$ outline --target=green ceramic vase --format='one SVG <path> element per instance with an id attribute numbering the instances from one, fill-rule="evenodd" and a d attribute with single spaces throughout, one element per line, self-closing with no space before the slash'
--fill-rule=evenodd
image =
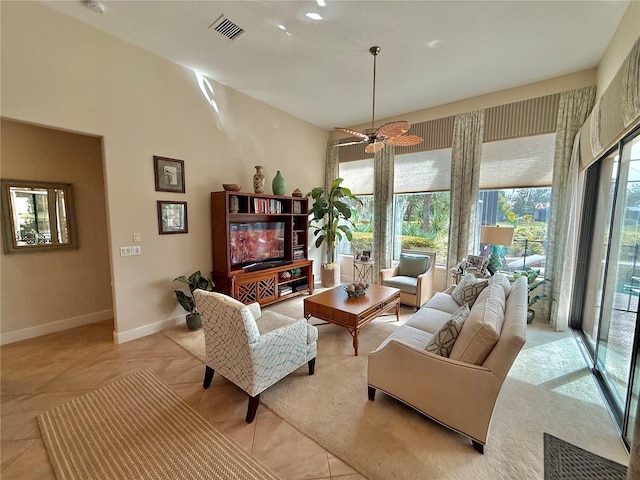
<path id="1" fill-rule="evenodd" d="M 272 182 L 272 190 L 274 195 L 284 195 L 285 193 L 285 188 L 284 179 L 281 174 L 279 170 L 278 170 Z"/>

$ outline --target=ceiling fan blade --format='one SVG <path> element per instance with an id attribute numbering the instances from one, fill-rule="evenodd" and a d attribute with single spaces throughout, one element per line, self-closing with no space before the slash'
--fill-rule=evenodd
<path id="1" fill-rule="evenodd" d="M 388 122 L 377 129 L 376 134 L 377 135 L 387 138 L 391 138 L 405 134 L 409 130 L 410 124 L 405 121 Z"/>
<path id="2" fill-rule="evenodd" d="M 347 128 L 337 127 L 335 127 L 335 130 L 346 134 L 352 136 L 364 139 L 368 139 L 368 136 L 360 132 L 355 131 Z"/>
<path id="3" fill-rule="evenodd" d="M 365 152 L 368 153 L 375 153 L 379 151 L 384 147 L 384 142 L 375 141 L 372 143 L 368 144 L 365 148 Z"/>
<path id="4" fill-rule="evenodd" d="M 365 140 L 361 140 L 363 141 L 356 141 L 344 143 L 339 143 L 333 146 L 340 147 L 353 145 L 366 143 L 365 142 Z"/>
<path id="5" fill-rule="evenodd" d="M 414 135 L 403 135 L 388 139 L 387 142 L 388 144 L 396 146 L 410 146 L 418 144 L 424 141 L 422 138 Z"/>

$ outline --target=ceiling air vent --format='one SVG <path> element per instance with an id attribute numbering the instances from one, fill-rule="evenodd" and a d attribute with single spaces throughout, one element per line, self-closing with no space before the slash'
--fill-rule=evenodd
<path id="1" fill-rule="evenodd" d="M 215 21 L 209 26 L 210 30 L 212 28 L 219 33 L 224 36 L 232 40 L 234 40 L 246 31 L 228 19 L 223 14 Z"/>

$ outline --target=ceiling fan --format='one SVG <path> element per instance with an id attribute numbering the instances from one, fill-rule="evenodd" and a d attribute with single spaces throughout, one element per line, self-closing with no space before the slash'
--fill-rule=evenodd
<path id="1" fill-rule="evenodd" d="M 410 125 L 407 121 L 398 121 L 386 123 L 376 129 L 374 128 L 375 112 L 375 95 L 376 73 L 376 59 L 381 50 L 380 46 L 373 46 L 368 50 L 374 57 L 373 82 L 373 102 L 371 128 L 365 130 L 361 133 L 347 128 L 335 127 L 336 130 L 354 137 L 360 138 L 360 140 L 351 142 L 337 144 L 338 147 L 359 144 L 366 144 L 365 152 L 370 153 L 375 153 L 384 148 L 385 144 L 397 146 L 411 146 L 421 143 L 423 139 L 414 135 L 407 135 Z"/>

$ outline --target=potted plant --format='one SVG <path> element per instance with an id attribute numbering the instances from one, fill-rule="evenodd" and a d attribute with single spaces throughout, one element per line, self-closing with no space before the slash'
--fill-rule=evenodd
<path id="1" fill-rule="evenodd" d="M 350 241 L 352 240 L 352 231 L 353 225 L 350 220 L 353 214 L 351 202 L 363 203 L 352 193 L 349 188 L 341 186 L 343 178 L 338 178 L 332 181 L 330 188 L 318 187 L 312 189 L 306 196 L 311 197 L 314 202 L 309 212 L 313 217 L 310 222 L 310 226 L 314 231 L 316 238 L 315 245 L 318 249 L 325 242 L 327 261 L 322 264 L 321 284 L 326 287 L 332 287 L 340 283 L 340 270 L 336 250 L 337 242 L 345 238 Z"/>
<path id="2" fill-rule="evenodd" d="M 545 294 L 537 294 L 532 296 L 531 292 L 549 281 L 548 279 L 537 280 L 541 269 L 531 269 L 533 270 L 521 271 L 517 271 L 513 273 L 514 279 L 516 279 L 521 276 L 526 276 L 527 278 L 529 297 L 528 302 L 527 323 L 531 324 L 535 316 L 535 312 L 531 307 L 540 300 L 545 300 L 549 297 Z"/>
<path id="3" fill-rule="evenodd" d="M 202 324 L 201 323 L 200 313 L 196 309 L 196 305 L 193 296 L 194 290 L 199 289 L 210 291 L 212 291 L 214 286 L 213 282 L 209 279 L 202 276 L 200 271 L 196 271 L 188 277 L 182 276 L 177 277 L 172 281 L 178 281 L 188 285 L 191 296 L 180 290 L 174 290 L 177 299 L 180 304 L 188 313 L 186 317 L 186 322 L 189 329 L 193 331 L 200 329 Z"/>

